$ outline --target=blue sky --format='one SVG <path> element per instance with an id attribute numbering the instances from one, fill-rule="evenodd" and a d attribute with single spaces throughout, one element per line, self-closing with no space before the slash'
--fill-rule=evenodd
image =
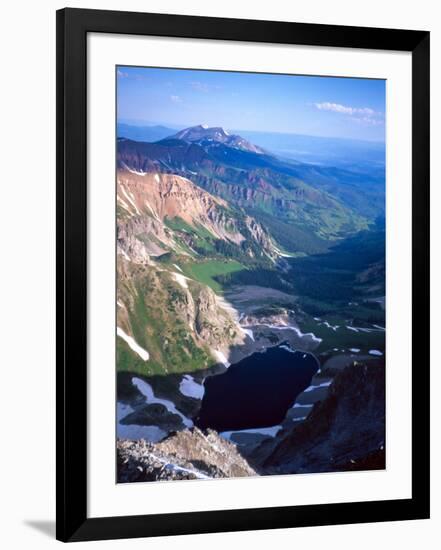
<path id="1" fill-rule="evenodd" d="M 224 72 L 130 67 L 119 66 L 117 70 L 117 108 L 119 121 L 164 125 L 178 128 L 200 124 L 212 126 L 221 126 L 230 131 L 245 130 L 278 132 L 377 141 L 385 141 L 385 81 L 379 80 Z"/>

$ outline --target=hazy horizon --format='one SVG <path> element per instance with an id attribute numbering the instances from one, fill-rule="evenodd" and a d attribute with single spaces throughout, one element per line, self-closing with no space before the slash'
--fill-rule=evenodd
<path id="1" fill-rule="evenodd" d="M 222 127 L 231 134 L 239 134 L 243 132 L 261 134 L 279 134 L 282 136 L 289 136 L 313 138 L 322 139 L 347 141 L 374 144 L 385 146 L 385 141 L 372 139 L 360 139 L 336 136 L 325 136 L 313 134 L 289 132 L 270 131 L 262 130 L 255 130 L 247 128 L 229 128 L 219 124 L 215 125 Z M 123 119 L 116 120 L 118 124 L 142 128 L 142 127 L 149 128 L 160 127 L 167 128 L 177 132 L 183 129 L 205 124 L 201 122 L 197 124 L 172 124 L 161 121 L 153 121 L 138 119 Z"/>
<path id="2" fill-rule="evenodd" d="M 211 126 L 221 126 L 232 132 L 246 131 L 251 132 L 284 134 L 323 138 L 330 138 L 385 143 L 385 81 L 365 79 L 233 72 L 178 69 L 146 68 L 119 66 L 117 70 L 118 82 L 118 123 L 151 126 L 159 125 L 177 129 L 204 124 Z"/>

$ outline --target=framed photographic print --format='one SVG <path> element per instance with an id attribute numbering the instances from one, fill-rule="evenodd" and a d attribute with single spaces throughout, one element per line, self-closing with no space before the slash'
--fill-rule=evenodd
<path id="1" fill-rule="evenodd" d="M 71 541 L 428 518 L 429 514 L 429 36 L 428 32 L 86 10 L 64 9 L 57 14 L 57 539 Z"/>

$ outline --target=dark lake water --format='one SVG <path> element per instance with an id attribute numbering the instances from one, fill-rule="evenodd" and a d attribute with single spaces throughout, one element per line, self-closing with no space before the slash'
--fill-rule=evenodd
<path id="1" fill-rule="evenodd" d="M 312 378 L 319 368 L 319 364 L 314 355 L 300 351 L 290 351 L 287 345 L 283 344 L 268 349 L 261 353 L 256 353 L 230 366 L 224 374 L 210 377 L 205 380 L 205 391 L 199 415 L 194 423 L 201 428 L 212 428 L 220 432 L 270 426 L 278 424 L 283 420 L 287 411 L 293 404 L 298 394 L 309 386 Z"/>

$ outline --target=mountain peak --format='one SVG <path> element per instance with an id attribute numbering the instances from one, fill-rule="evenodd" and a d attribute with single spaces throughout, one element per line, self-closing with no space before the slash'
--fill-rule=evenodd
<path id="1" fill-rule="evenodd" d="M 223 127 L 219 126 L 210 127 L 205 124 L 200 124 L 198 125 L 186 128 L 171 137 L 175 139 L 179 139 L 191 143 L 197 143 L 206 146 L 212 146 L 220 143 L 233 148 L 254 153 L 263 154 L 264 150 L 246 140 L 238 135 L 230 135 Z"/>

